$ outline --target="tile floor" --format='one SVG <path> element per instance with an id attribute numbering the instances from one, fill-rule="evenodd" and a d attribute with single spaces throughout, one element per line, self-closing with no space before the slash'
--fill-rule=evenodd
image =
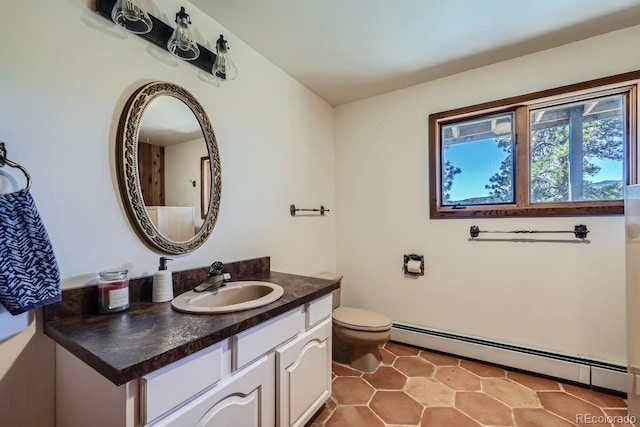
<path id="1" fill-rule="evenodd" d="M 307 427 L 385 427 L 389 426 L 450 427 L 507 426 L 527 427 L 604 426 L 634 426 L 622 423 L 615 424 L 602 421 L 621 419 L 627 413 L 626 402 L 619 397 L 543 378 L 505 370 L 492 366 L 430 352 L 395 343 L 388 343 L 381 349 L 383 362 L 374 373 L 363 373 L 346 366 L 333 363 L 332 396 Z"/>

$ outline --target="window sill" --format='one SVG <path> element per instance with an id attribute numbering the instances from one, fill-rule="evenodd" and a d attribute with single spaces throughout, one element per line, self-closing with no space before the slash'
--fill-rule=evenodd
<path id="1" fill-rule="evenodd" d="M 536 217 L 579 216 L 624 215 L 624 203 L 620 200 L 607 202 L 578 202 L 572 203 L 570 207 L 565 204 L 538 204 L 525 207 L 517 207 L 510 205 L 497 205 L 454 207 L 437 207 L 432 205 L 430 211 L 430 219 L 482 218 Z"/>

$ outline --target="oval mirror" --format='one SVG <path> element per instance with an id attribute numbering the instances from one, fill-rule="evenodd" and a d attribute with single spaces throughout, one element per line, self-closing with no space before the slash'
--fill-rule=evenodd
<path id="1" fill-rule="evenodd" d="M 219 210 L 221 186 L 221 170 L 217 143 L 210 121 L 204 110 L 192 94 L 180 86 L 166 82 L 153 82 L 138 89 L 128 100 L 120 120 L 117 136 L 117 174 L 124 205 L 136 231 L 149 246 L 166 253 L 179 254 L 190 252 L 202 245 L 210 235 L 215 225 Z"/>

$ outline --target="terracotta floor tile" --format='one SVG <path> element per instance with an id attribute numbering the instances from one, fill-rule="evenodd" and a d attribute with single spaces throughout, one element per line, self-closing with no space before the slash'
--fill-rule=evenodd
<path id="1" fill-rule="evenodd" d="M 354 369 L 334 362 L 333 364 L 332 362 L 332 372 L 337 376 L 343 377 L 348 376 L 353 376 L 358 377 L 362 376 L 362 372 Z"/>
<path id="2" fill-rule="evenodd" d="M 566 384 L 563 384 L 564 390 L 570 394 L 588 401 L 603 408 L 626 408 L 627 406 L 624 400 L 618 397 L 591 390 L 584 388 Z"/>
<path id="3" fill-rule="evenodd" d="M 380 366 L 375 372 L 363 374 L 363 379 L 370 383 L 376 390 L 401 390 L 407 381 L 407 377 L 394 368 L 386 366 Z"/>
<path id="4" fill-rule="evenodd" d="M 377 391 L 370 403 L 369 406 L 383 421 L 389 424 L 408 425 L 417 425 L 420 421 L 424 407 L 418 403 L 402 391 Z"/>
<path id="5" fill-rule="evenodd" d="M 394 354 L 390 352 L 383 347 L 381 348 L 380 349 L 380 353 L 383 365 L 392 365 L 395 360 L 397 356 Z"/>
<path id="6" fill-rule="evenodd" d="M 332 396 L 339 405 L 348 405 L 367 404 L 373 395 L 375 390 L 361 378 L 347 377 L 339 377 L 334 380 L 332 384 Z"/>
<path id="7" fill-rule="evenodd" d="M 506 378 L 487 378 L 482 380 L 482 391 L 492 396 L 513 408 L 533 408 L 540 407 L 541 405 L 535 392 L 532 390 Z"/>
<path id="8" fill-rule="evenodd" d="M 517 408 L 513 410 L 516 427 L 571 427 L 576 425 L 567 421 L 541 408 Z"/>
<path id="9" fill-rule="evenodd" d="M 459 362 L 459 359 L 446 355 L 425 351 L 421 351 L 419 356 L 437 366 L 458 366 Z"/>
<path id="10" fill-rule="evenodd" d="M 337 406 L 334 401 L 330 398 L 314 416 L 313 421 L 309 426 L 314 426 L 323 425 L 329 418 L 335 410 Z"/>
<path id="11" fill-rule="evenodd" d="M 392 342 L 387 342 L 384 347 L 388 351 L 397 356 L 416 356 L 421 352 L 418 349 L 411 347 Z"/>
<path id="12" fill-rule="evenodd" d="M 475 362 L 476 361 L 461 360 L 459 365 L 464 368 L 481 377 L 506 377 L 506 372 L 504 369 L 493 366 L 486 364 Z"/>
<path id="13" fill-rule="evenodd" d="M 432 376 L 435 370 L 435 366 L 420 357 L 398 357 L 395 361 L 393 365 L 399 371 L 410 377 L 428 377 Z"/>
<path id="14" fill-rule="evenodd" d="M 552 380 L 527 374 L 516 372 L 508 372 L 506 377 L 534 390 L 539 391 L 545 391 L 560 390 L 560 386 L 557 381 Z"/>
<path id="15" fill-rule="evenodd" d="M 468 391 L 473 390 L 480 390 L 480 378 L 472 374 L 464 369 L 457 366 L 446 366 L 442 367 L 438 367 L 434 374 L 434 378 L 446 385 L 456 390 L 464 390 Z"/>
<path id="16" fill-rule="evenodd" d="M 455 407 L 479 423 L 494 426 L 509 426 L 513 425 L 513 421 L 512 410 L 502 403 L 495 399 L 483 393 L 477 392 L 458 392 L 456 395 Z"/>
<path id="17" fill-rule="evenodd" d="M 575 386 L 562 385 L 555 381 L 531 375 L 504 370 L 478 362 L 464 360 L 395 343 L 387 343 L 388 348 L 381 348 L 383 363 L 374 373 L 365 373 L 335 362 L 332 368 L 332 395 L 306 427 L 477 427 L 482 426 L 551 427 L 586 426 L 575 422 L 577 415 L 624 417 L 627 413 L 625 401 L 617 397 Z M 604 425 L 611 427 L 634 427 L 629 423 L 594 424 L 591 418 L 590 426 Z M 385 419 L 378 416 L 374 411 L 378 411 Z"/>
<path id="18" fill-rule="evenodd" d="M 627 408 L 626 407 L 623 409 L 613 409 L 611 408 L 603 409 L 603 412 L 608 415 L 617 416 L 624 416 L 628 414 Z"/>
<path id="19" fill-rule="evenodd" d="M 585 401 L 564 392 L 538 392 L 538 396 L 542 406 L 550 412 L 556 414 L 569 421 L 576 423 L 576 414 L 582 414 L 586 416 L 600 416 L 604 415 L 601 409 Z M 601 424 L 609 427 L 609 424 Z M 592 425 L 600 425 L 598 424 L 589 424 Z"/>
<path id="20" fill-rule="evenodd" d="M 452 407 L 455 403 L 455 391 L 442 383 L 431 378 L 412 377 L 408 379 L 404 389 L 405 393 L 412 397 L 417 401 L 427 407 Z"/>
<path id="21" fill-rule="evenodd" d="M 384 423 L 366 406 L 339 406 L 326 423 L 326 427 L 384 427 Z"/>
<path id="22" fill-rule="evenodd" d="M 435 407 L 431 408 L 426 408 L 423 415 L 422 420 L 421 427 L 481 427 L 478 423 L 474 421 L 454 408 L 444 408 Z"/>

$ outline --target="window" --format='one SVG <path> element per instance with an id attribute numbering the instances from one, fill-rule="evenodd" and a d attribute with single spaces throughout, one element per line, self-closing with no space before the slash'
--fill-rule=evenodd
<path id="1" fill-rule="evenodd" d="M 441 157 L 442 205 L 447 206 L 457 206 L 499 204 L 515 203 L 515 194 L 513 183 L 515 140 L 513 128 L 513 111 L 499 114 L 458 121 L 441 126 Z"/>
<path id="2" fill-rule="evenodd" d="M 431 218 L 584 215 L 623 214 L 623 186 L 636 182 L 637 92 L 640 76 L 639 71 L 527 95 L 429 115 L 430 192 Z"/>

